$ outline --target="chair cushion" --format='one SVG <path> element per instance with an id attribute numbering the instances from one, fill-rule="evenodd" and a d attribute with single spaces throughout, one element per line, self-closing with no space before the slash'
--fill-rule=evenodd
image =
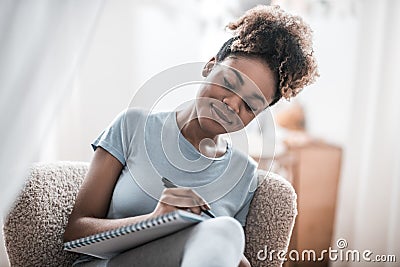
<path id="1" fill-rule="evenodd" d="M 63 251 L 63 233 L 74 204 L 76 195 L 86 173 L 88 167 L 88 163 L 72 162 L 58 162 L 53 164 L 49 163 L 38 164 L 34 164 L 31 168 L 29 176 L 7 217 L 4 224 L 4 234 L 6 246 L 11 266 L 70 266 L 77 255 Z"/>

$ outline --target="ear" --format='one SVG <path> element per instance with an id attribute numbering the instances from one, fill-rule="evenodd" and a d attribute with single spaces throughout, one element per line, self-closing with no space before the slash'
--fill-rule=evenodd
<path id="1" fill-rule="evenodd" d="M 215 65 L 216 63 L 216 58 L 214 57 L 212 57 L 205 65 L 203 68 L 202 72 L 202 76 L 205 77 L 207 77 Z"/>

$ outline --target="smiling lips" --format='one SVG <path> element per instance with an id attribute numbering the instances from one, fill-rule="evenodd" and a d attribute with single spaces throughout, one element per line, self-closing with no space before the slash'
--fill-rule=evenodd
<path id="1" fill-rule="evenodd" d="M 223 121 L 228 124 L 232 124 L 233 122 L 229 120 L 227 116 L 219 109 L 213 104 L 211 102 L 211 110 Z"/>

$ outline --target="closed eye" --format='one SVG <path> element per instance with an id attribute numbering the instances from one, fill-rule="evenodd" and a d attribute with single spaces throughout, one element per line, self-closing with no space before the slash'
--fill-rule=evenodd
<path id="1" fill-rule="evenodd" d="M 224 77 L 223 79 L 224 83 L 224 86 L 228 89 L 234 91 L 237 89 L 229 82 L 227 78 Z"/>
<path id="2" fill-rule="evenodd" d="M 252 112 L 256 112 L 257 110 L 258 109 L 251 106 L 247 103 L 245 102 L 247 101 L 243 101 L 245 105 L 246 109 L 247 110 Z"/>
<path id="3" fill-rule="evenodd" d="M 230 83 L 228 79 L 224 77 L 223 79 L 225 88 L 232 91 L 236 91 L 236 88 Z M 255 108 L 249 105 L 246 101 L 242 100 L 245 105 L 246 110 L 250 112 L 256 112 L 257 108 Z"/>

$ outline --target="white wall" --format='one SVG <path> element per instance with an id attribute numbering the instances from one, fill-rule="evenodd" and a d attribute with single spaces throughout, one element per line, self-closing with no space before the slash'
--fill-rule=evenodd
<path id="1" fill-rule="evenodd" d="M 107 1 L 90 49 L 80 74 L 75 83 L 75 90 L 71 99 L 67 99 L 60 116 L 44 147 L 39 160 L 45 161 L 54 160 L 90 160 L 92 152 L 89 144 L 109 123 L 118 112 L 127 107 L 135 91 L 148 79 L 157 73 L 175 65 L 195 61 L 207 61 L 219 48 L 229 35 L 223 31 L 223 26 L 230 20 L 229 9 L 213 10 L 216 6 L 206 1 L 202 3 L 194 1 L 159 3 L 135 3 L 130 1 L 114 0 Z M 315 31 L 315 48 L 320 67 L 321 76 L 316 84 L 305 89 L 299 96 L 297 100 L 305 105 L 308 129 L 312 135 L 323 138 L 333 143 L 342 144 L 346 135 L 348 121 L 347 114 L 351 112 L 354 57 L 357 19 L 349 17 L 342 18 L 332 17 L 314 17 L 307 20 Z M 279 105 L 286 106 L 285 100 Z"/>
<path id="2" fill-rule="evenodd" d="M 323 139 L 330 143 L 336 144 L 340 146 L 344 144 L 348 133 L 349 115 L 352 111 L 352 104 L 355 100 L 353 95 L 355 66 L 355 62 L 358 21 L 356 17 L 346 15 L 341 17 L 336 15 L 322 16 L 304 17 L 314 31 L 314 48 L 318 62 L 320 75 L 315 84 L 307 87 L 295 98 L 290 101 L 297 101 L 304 107 L 306 118 L 306 126 L 307 130 L 312 136 Z M 289 106 L 291 103 L 281 99 L 275 110 L 283 109 Z"/>
<path id="3" fill-rule="evenodd" d="M 70 99 L 66 99 L 58 120 L 52 131 L 40 157 L 40 161 L 65 160 L 76 160 L 86 161 L 90 160 L 92 154 L 90 143 L 111 121 L 116 114 L 128 105 L 131 92 L 137 82 L 135 78 L 134 45 L 135 41 L 133 29 L 134 21 L 133 13 L 134 5 L 133 1 L 113 0 L 106 3 L 90 48 L 80 72 L 75 81 L 75 89 Z"/>
<path id="4" fill-rule="evenodd" d="M 201 10 L 205 8 L 202 3 L 195 1 L 176 2 L 172 1 L 164 4 L 140 3 L 121 0 L 107 1 L 89 52 L 78 77 L 75 82 L 75 90 L 72 95 L 71 99 L 66 99 L 60 116 L 49 135 L 38 160 L 42 161 L 65 160 L 77 160 L 86 161 L 90 160 L 92 153 L 90 146 L 91 141 L 109 124 L 116 114 L 128 106 L 134 94 L 146 80 L 161 71 L 178 64 L 197 61 L 206 61 L 216 53 L 222 41 L 203 43 L 204 36 L 213 34 L 214 28 L 210 27 L 209 23 L 202 15 Z M 225 40 L 222 25 L 217 38 Z M 200 54 L 208 54 L 207 58 Z M 154 101 L 148 99 L 142 101 Z M 208 53 L 203 51 L 214 51 Z"/>
<path id="5" fill-rule="evenodd" d="M 330 17 L 325 18 L 317 17 L 310 21 L 311 26 L 315 33 L 315 51 L 318 59 L 320 74 L 317 83 L 305 89 L 299 96 L 299 101 L 304 103 L 307 122 L 307 129 L 313 135 L 325 139 L 330 142 L 342 145 L 347 138 L 348 130 L 349 117 L 354 99 L 353 93 L 355 66 L 355 55 L 357 32 L 357 20 L 353 17 L 336 18 Z"/>

